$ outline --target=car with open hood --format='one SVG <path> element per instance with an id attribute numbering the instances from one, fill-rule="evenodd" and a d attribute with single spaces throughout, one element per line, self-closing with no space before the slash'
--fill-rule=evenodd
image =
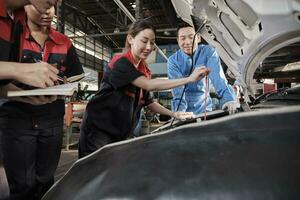
<path id="1" fill-rule="evenodd" d="M 300 199 L 300 155 L 300 123 L 299 87 L 274 91 L 257 97 L 255 86 L 258 80 L 269 79 L 275 79 L 298 83 L 300 69 L 298 64 L 300 56 L 300 0 L 171 0 L 179 17 L 188 23 L 192 24 L 205 41 L 214 47 L 223 61 L 228 66 L 228 72 L 240 83 L 244 90 L 245 101 L 250 109 L 233 115 L 224 116 L 224 112 L 215 111 L 209 116 L 211 120 L 188 123 L 181 123 L 169 129 L 162 129 L 153 134 L 105 146 L 92 154 L 76 162 L 61 180 L 60 180 L 48 191 L 42 200 L 77 200 L 87 199 L 91 200 L 108 199 L 202 199 L 206 200 L 217 199 L 226 199 L 230 200 L 241 199 Z M 213 117 L 219 114 L 223 117 Z"/>

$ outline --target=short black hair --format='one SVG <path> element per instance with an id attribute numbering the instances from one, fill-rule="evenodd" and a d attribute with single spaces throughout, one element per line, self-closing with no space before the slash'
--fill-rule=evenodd
<path id="1" fill-rule="evenodd" d="M 194 28 L 193 26 L 185 22 L 180 22 L 182 23 L 178 24 L 176 32 L 177 38 L 178 36 L 179 30 L 183 28 L 189 27 Z"/>

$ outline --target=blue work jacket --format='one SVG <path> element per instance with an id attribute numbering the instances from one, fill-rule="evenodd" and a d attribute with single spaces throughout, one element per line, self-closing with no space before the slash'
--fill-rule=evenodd
<path id="1" fill-rule="evenodd" d="M 194 62 L 194 67 L 199 67 L 203 66 L 207 67 L 211 70 L 209 76 L 209 87 L 211 84 L 214 86 L 216 93 L 219 97 L 223 99 L 224 103 L 230 101 L 236 101 L 236 96 L 229 86 L 221 65 L 220 63 L 220 59 L 216 51 L 211 46 L 207 45 L 199 45 L 193 56 Z M 193 112 L 194 114 L 198 114 L 204 112 L 205 108 L 205 93 L 206 87 L 205 78 L 204 78 L 196 82 L 188 84 L 184 95 L 178 110 L 179 111 Z M 192 60 L 190 56 L 186 54 L 181 50 L 179 50 L 169 57 L 168 62 L 168 79 L 174 79 L 188 77 L 190 70 L 192 66 Z M 173 98 L 171 104 L 172 110 L 176 111 L 184 86 L 181 86 L 176 88 L 172 89 Z M 211 112 L 212 108 L 212 102 L 211 98 L 208 93 L 206 110 Z"/>

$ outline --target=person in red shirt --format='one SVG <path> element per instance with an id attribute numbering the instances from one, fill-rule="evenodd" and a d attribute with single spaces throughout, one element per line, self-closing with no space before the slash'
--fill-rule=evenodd
<path id="1" fill-rule="evenodd" d="M 140 20 L 133 23 L 129 29 L 126 42 L 127 52 L 121 55 L 115 56 L 109 64 L 108 71 L 104 73 L 100 91 L 88 102 L 81 128 L 79 148 L 79 157 L 85 156 L 95 151 L 104 145 L 126 139 L 133 131 L 139 118 L 140 111 L 142 107 L 146 106 L 154 112 L 180 119 L 192 118 L 192 113 L 178 112 L 172 112 L 159 104 L 153 101 L 150 91 L 157 90 L 164 90 L 176 87 L 199 80 L 209 72 L 205 69 L 201 68 L 196 69 L 189 77 L 171 80 L 151 79 L 151 73 L 146 64 L 145 60 L 154 49 L 155 39 L 155 29 L 145 20 Z"/>
<path id="2" fill-rule="evenodd" d="M 31 65 L 12 62 L 6 62 L 9 61 L 17 61 L 18 59 L 12 55 L 17 54 L 14 42 L 19 40 L 17 36 L 16 32 L 18 32 L 18 23 L 20 20 L 24 20 L 25 15 L 22 6 L 31 2 L 42 12 L 43 12 L 52 5 L 56 4 L 57 0 L 32 0 L 30 1 L 0 0 L 0 25 L 1 29 L 0 36 L 0 47 L 6 51 L 0 51 L 0 79 L 14 79 L 24 83 L 32 85 L 38 87 L 45 87 L 51 85 L 53 85 L 57 78 L 56 76 L 57 70 L 49 64 L 45 63 L 31 64 Z M 0 81 L 0 85 L 6 84 L 9 81 Z"/>
<path id="3" fill-rule="evenodd" d="M 11 195 L 11 199 L 41 199 L 45 192 L 51 187 L 54 182 L 54 175 L 59 159 L 61 150 L 63 131 L 63 121 L 65 106 L 64 99 L 60 99 L 54 96 L 53 101 L 45 100 L 42 105 L 32 105 L 32 101 L 36 101 L 39 104 L 48 97 L 28 97 L 10 100 L 6 102 L 1 106 L 0 110 L 5 116 L 2 124 L 4 164 L 6 171 Z M 73 45 L 68 37 L 58 32 L 51 28 L 51 24 L 55 11 L 54 7 L 49 8 L 44 14 L 40 14 L 36 8 L 31 5 L 26 5 L 25 9 L 27 16 L 27 24 L 24 23 L 20 46 L 20 61 L 23 63 L 33 63 L 38 61 L 42 61 L 56 66 L 61 77 L 68 77 L 82 74 L 83 70 Z M 14 81 L 5 86 L 6 90 L 14 90 L 31 89 L 30 86 Z"/>
<path id="4" fill-rule="evenodd" d="M 0 51 L 0 105 L 1 103 L 1 86 L 9 82 L 8 80 L 13 79 L 26 84 L 32 85 L 38 87 L 45 87 L 48 85 L 53 85 L 57 79 L 56 75 L 58 72 L 58 70 L 46 63 L 30 64 L 31 65 L 25 64 L 16 63 L 17 59 L 12 58 L 13 52 L 12 50 L 14 46 L 14 39 L 18 40 L 15 33 L 14 35 L 13 26 L 16 29 L 17 22 L 24 16 L 24 12 L 22 10 L 24 5 L 31 3 L 41 12 L 45 12 L 45 10 L 54 5 L 59 1 L 55 0 L 0 0 L 0 25 L 1 29 L 0 34 L 0 47 L 3 51 Z M 2 158 L 1 130 L 0 132 L 0 199 L 7 197 L 9 193 L 5 172 L 3 167 Z M 16 61 L 14 62 L 7 62 L 9 61 Z M 3 81 L 4 78 L 7 81 Z"/>

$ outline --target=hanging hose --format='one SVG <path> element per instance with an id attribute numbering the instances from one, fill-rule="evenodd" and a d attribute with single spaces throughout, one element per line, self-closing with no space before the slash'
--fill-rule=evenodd
<path id="1" fill-rule="evenodd" d="M 207 108 L 206 110 L 207 106 L 207 100 L 209 92 L 209 82 L 207 74 L 205 77 L 205 85 L 206 83 L 205 88 L 206 86 L 205 91 L 205 105 L 204 110 L 205 108 L 204 113 L 204 121 L 206 121 L 207 113 Z"/>

